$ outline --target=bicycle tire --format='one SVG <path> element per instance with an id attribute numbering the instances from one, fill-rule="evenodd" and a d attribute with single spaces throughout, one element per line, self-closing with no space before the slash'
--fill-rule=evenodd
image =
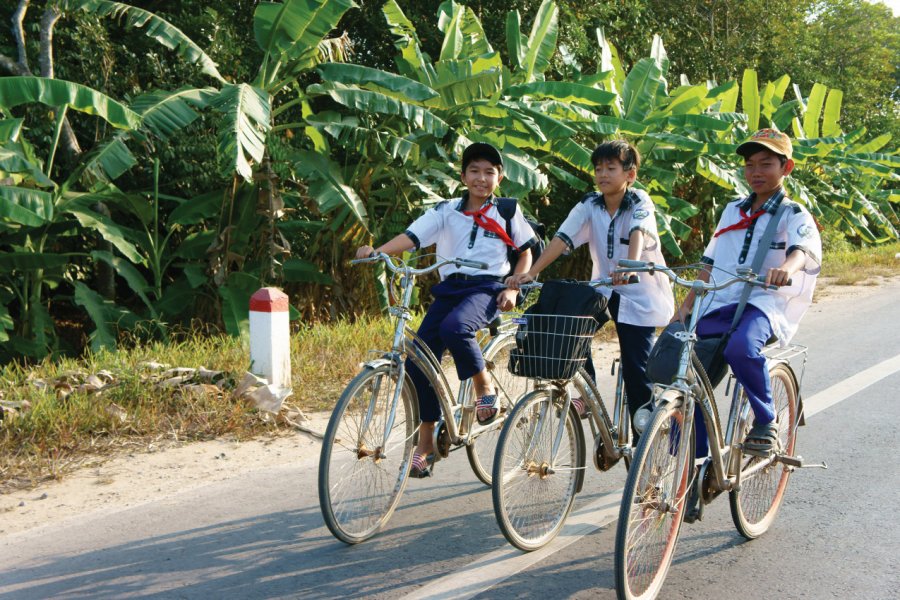
<path id="1" fill-rule="evenodd" d="M 693 469 L 693 428 L 691 423 L 685 423 L 684 401 L 678 392 L 672 392 L 669 401 L 662 401 L 654 412 L 649 425 L 641 437 L 631 464 L 623 493 L 617 529 L 615 552 L 615 570 L 617 594 L 619 598 L 630 600 L 651 600 L 659 593 L 671 564 L 684 516 L 685 506 Z M 685 425 L 689 433 L 685 437 Z"/>
<path id="2" fill-rule="evenodd" d="M 520 400 L 507 419 L 500 436 L 493 468 L 492 498 L 497 521 L 502 533 L 511 544 L 524 551 L 533 551 L 547 544 L 559 533 L 573 505 L 584 466 L 584 439 L 579 417 L 572 406 L 563 416 L 551 388 L 541 388 L 530 393 Z M 555 461 L 550 464 L 553 441 L 558 431 L 562 417 L 565 426 Z"/>
<path id="3" fill-rule="evenodd" d="M 729 493 L 732 518 L 739 533 L 747 539 L 754 539 L 766 532 L 774 521 L 783 500 L 792 469 L 784 464 L 776 462 L 747 478 L 742 477 L 740 489 Z M 793 455 L 796 447 L 796 437 L 798 418 L 798 391 L 796 381 L 789 367 L 783 364 L 777 364 L 769 370 L 772 394 L 779 422 L 776 449 L 778 453 Z M 741 466 L 743 472 L 763 459 L 744 455 Z M 741 433 L 741 442 L 750 430 L 749 418 Z M 746 394 L 742 392 L 741 399 L 742 404 L 748 402 Z"/>
<path id="4" fill-rule="evenodd" d="M 324 436 L 319 464 L 318 487 L 320 506 L 326 525 L 335 537 L 348 544 L 355 544 L 370 538 L 386 524 L 398 504 L 408 479 L 409 468 L 414 448 L 417 417 L 414 391 L 409 381 L 405 380 L 387 444 L 382 450 L 387 412 L 397 384 L 397 368 L 389 363 L 373 368 L 366 368 L 349 383 L 334 409 Z M 369 424 L 362 432 L 368 414 Z"/>
<path id="5" fill-rule="evenodd" d="M 512 374 L 507 367 L 510 351 L 516 348 L 515 338 L 510 335 L 487 347 L 484 356 L 486 362 L 490 361 L 495 365 L 490 374 L 499 403 L 499 412 L 490 429 L 482 432 L 466 446 L 466 452 L 471 467 L 477 478 L 487 486 L 491 486 L 494 457 L 504 420 L 509 415 L 518 399 L 526 394 L 529 380 Z"/>

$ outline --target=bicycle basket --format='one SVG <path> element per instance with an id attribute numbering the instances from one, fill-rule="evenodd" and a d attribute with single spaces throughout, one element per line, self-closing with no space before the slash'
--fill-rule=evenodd
<path id="1" fill-rule="evenodd" d="M 516 349 L 510 352 L 509 371 L 517 376 L 550 380 L 562 380 L 571 379 L 586 360 L 597 324 L 593 317 L 525 313 L 520 317 L 513 320 L 519 324 L 516 336 Z"/>

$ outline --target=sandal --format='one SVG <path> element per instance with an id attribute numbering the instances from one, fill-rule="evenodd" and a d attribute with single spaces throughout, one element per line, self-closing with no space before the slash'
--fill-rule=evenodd
<path id="1" fill-rule="evenodd" d="M 772 452 L 778 439 L 778 425 L 776 420 L 768 423 L 755 423 L 745 438 L 743 445 L 743 451 L 750 454 L 766 456 Z"/>
<path id="2" fill-rule="evenodd" d="M 492 394 L 488 395 L 480 396 L 476 405 L 476 410 L 483 410 L 490 409 L 491 413 L 489 417 L 484 419 L 476 414 L 477 421 L 480 425 L 485 426 L 493 422 L 499 413 L 498 398 L 496 394 Z"/>
<path id="3" fill-rule="evenodd" d="M 415 451 L 412 461 L 409 476 L 415 478 L 425 478 L 433 475 L 433 468 L 436 456 L 434 452 L 427 455 L 422 455 Z"/>
<path id="4" fill-rule="evenodd" d="M 572 397 L 571 403 L 575 407 L 578 414 L 581 419 L 586 419 L 588 415 L 587 407 L 586 403 L 584 399 L 580 397 Z"/>

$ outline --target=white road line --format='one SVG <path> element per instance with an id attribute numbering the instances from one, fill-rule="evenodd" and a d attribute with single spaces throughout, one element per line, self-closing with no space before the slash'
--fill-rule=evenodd
<path id="1" fill-rule="evenodd" d="M 480 594 L 507 579 L 617 519 L 621 497 L 622 489 L 604 494 L 596 501 L 571 514 L 559 537 L 545 547 L 532 553 L 523 553 L 512 547 L 484 555 L 465 566 L 403 597 L 403 600 L 425 599 L 432 600 L 465 600 Z M 900 356 L 899 354 L 803 400 L 805 413 L 809 417 L 823 411 L 900 370 Z"/>
<path id="2" fill-rule="evenodd" d="M 818 413 L 850 397 L 864 389 L 893 374 L 900 371 L 900 355 L 897 355 L 846 379 L 808 398 L 803 399 L 804 412 L 808 417 Z"/>
<path id="3" fill-rule="evenodd" d="M 484 555 L 466 566 L 423 587 L 408 595 L 404 596 L 404 600 L 420 599 L 461 600 L 470 598 L 487 590 L 514 575 L 573 543 L 589 533 L 615 520 L 618 515 L 622 489 L 607 493 L 596 501 L 571 514 L 557 538 L 545 547 L 530 553 L 524 553 L 512 547 Z"/>

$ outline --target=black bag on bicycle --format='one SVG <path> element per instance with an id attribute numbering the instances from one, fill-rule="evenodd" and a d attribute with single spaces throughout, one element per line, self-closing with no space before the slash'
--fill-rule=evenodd
<path id="1" fill-rule="evenodd" d="M 544 283 L 537 302 L 527 310 L 519 322 L 519 327 L 516 337 L 517 349 L 510 353 L 509 370 L 514 374 L 527 377 L 554 380 L 570 379 L 584 362 L 594 333 L 608 318 L 606 298 L 590 286 L 567 280 L 555 280 Z"/>
<path id="2" fill-rule="evenodd" d="M 673 382 L 677 373 L 683 343 L 674 336 L 676 332 L 685 330 L 684 324 L 677 321 L 668 325 L 658 337 L 649 355 L 646 371 L 649 379 L 654 382 L 667 385 Z M 724 358 L 724 350 L 728 336 L 717 336 L 698 340 L 694 343 L 694 352 L 704 369 L 713 388 L 719 384 L 727 373 L 728 366 Z"/>

